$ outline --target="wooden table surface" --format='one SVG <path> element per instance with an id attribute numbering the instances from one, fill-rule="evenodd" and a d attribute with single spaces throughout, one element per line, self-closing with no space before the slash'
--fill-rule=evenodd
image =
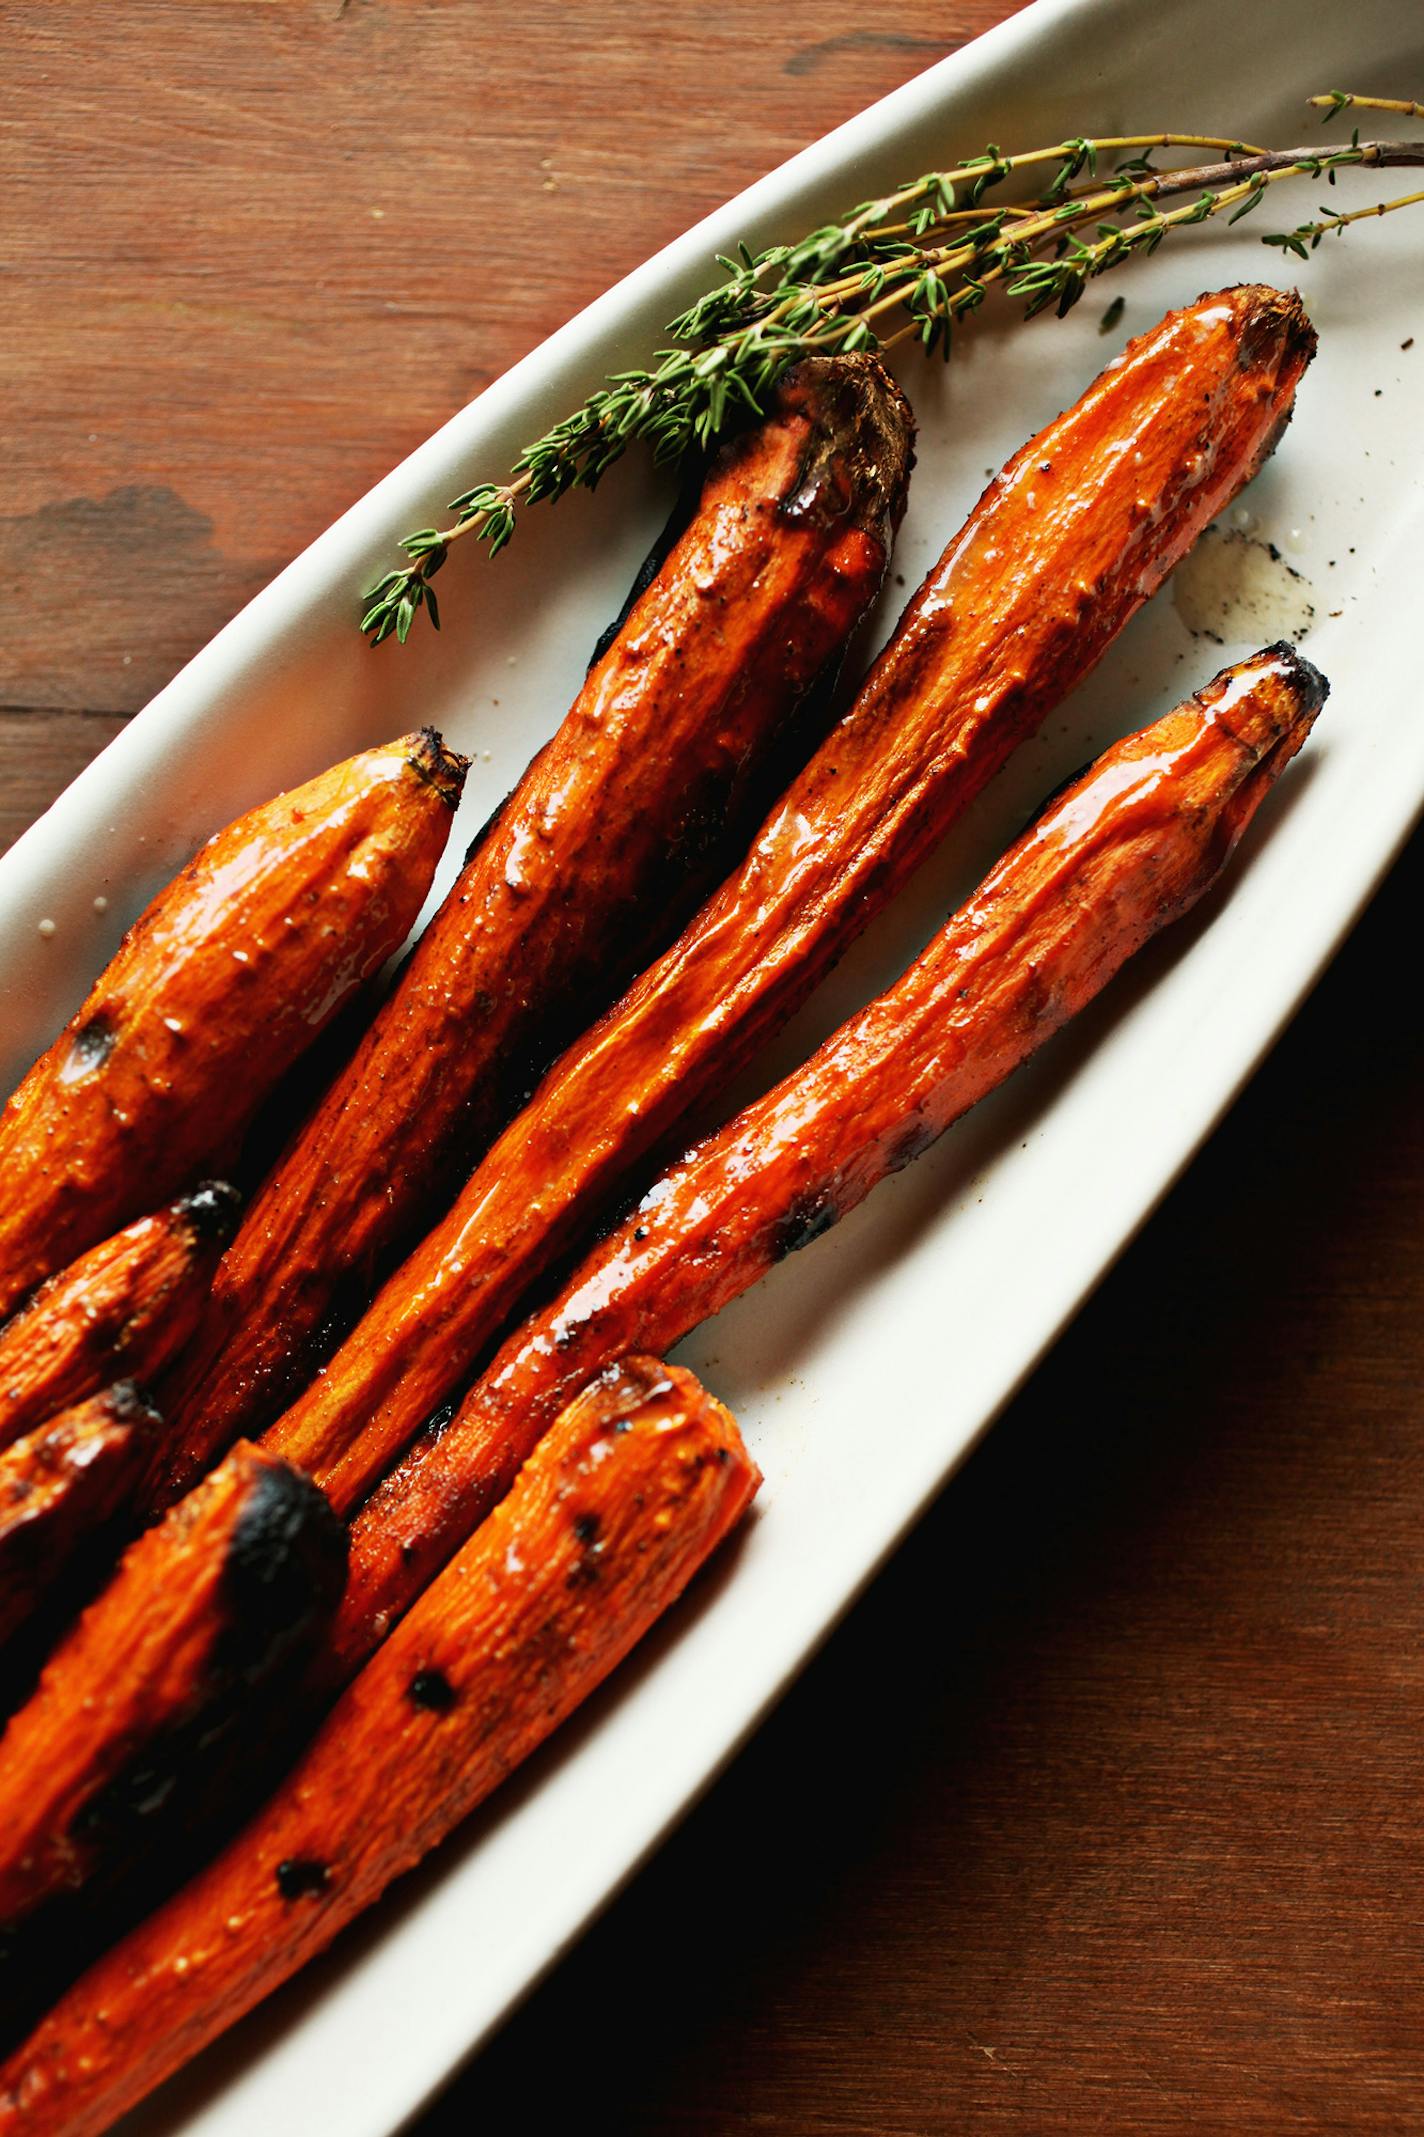
<path id="1" fill-rule="evenodd" d="M 896 1561 L 702 1808 L 422 2124 L 429 2137 L 479 2127 L 644 2132 L 1399 2131 L 1424 2128 L 1424 1582 L 1424 1107 L 1415 925 L 1424 872 L 1417 839 L 1321 988 L 1207 1150 Z M 553 0 L 35 0 L 4 7 L 6 300 L 1 350 L 8 475 L 0 535 L 3 830 L 11 838 L 225 618 L 375 477 L 577 307 L 728 193 L 1005 13 L 1001 0 L 903 0 L 890 16 L 840 0 L 739 0 L 632 10 Z"/>

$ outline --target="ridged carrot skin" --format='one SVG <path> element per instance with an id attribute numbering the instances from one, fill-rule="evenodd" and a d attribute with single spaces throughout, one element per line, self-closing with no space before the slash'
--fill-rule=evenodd
<path id="1" fill-rule="evenodd" d="M 0 1449 L 83 1398 L 123 1378 L 148 1383 L 181 1349 L 196 1327 L 219 1255 L 233 1234 L 241 1204 L 236 1190 L 221 1182 L 207 1182 L 161 1211 L 136 1221 L 47 1280 L 26 1306 L 0 1329 Z"/>
<path id="2" fill-rule="evenodd" d="M 136 922 L 76 1015 L 0 1111 L 0 1170 L 7 1188 L 0 1211 L 0 1312 L 10 1311 L 35 1285 L 199 1175 L 245 1126 L 263 1098 L 360 985 L 398 946 L 416 917 L 444 845 L 466 767 L 428 731 L 363 753 L 241 818 L 210 839 Z"/>
<path id="3" fill-rule="evenodd" d="M 36 1606 L 64 1576 L 87 1541 L 132 1505 L 151 1457 L 160 1417 L 127 1382 L 77 1404 L 15 1442 L 0 1457 L 0 1648 L 16 1633 Z"/>
<path id="4" fill-rule="evenodd" d="M 291 1465 L 241 1442 L 209 1477 L 127 1551 L 113 1577 L 53 1652 L 34 1693 L 0 1736 L 0 1942 L 45 1902 L 76 1891 L 101 1870 L 130 1867 L 145 1834 L 168 1818 L 193 1764 L 304 1638 L 313 1638 L 341 1592 L 347 1536 L 318 1490 Z"/>
<path id="5" fill-rule="evenodd" d="M 349 1326 L 393 1256 L 429 1222 L 553 1056 L 665 942 L 742 850 L 774 786 L 767 776 L 784 757 L 791 718 L 877 595 L 907 493 L 913 425 L 907 403 L 871 356 L 811 359 L 787 376 L 766 420 L 718 454 L 692 521 L 586 681 L 566 719 L 486 830 L 359 1051 L 257 1197 L 219 1272 L 211 1337 L 163 1399 L 183 1442 L 169 1492 L 181 1487 L 237 1432 L 271 1420 L 321 1360 L 312 1342 L 331 1313 Z"/>
<path id="6" fill-rule="evenodd" d="M 507 1500 L 348 1692 L 272 1801 L 204 1872 L 83 1976 L 0 2073 L 0 2131 L 91 2137 L 293 1973 L 453 1829 L 600 1682 L 674 1599 L 745 1510 L 760 1480 L 731 1417 L 684 1372 L 633 1359 L 605 1374 L 565 1412 L 526 1466 Z"/>
<path id="7" fill-rule="evenodd" d="M 746 1061 L 893 894 L 1010 753 L 1093 664 L 1114 635 L 1253 472 L 1283 427 L 1315 339 L 1295 296 L 1242 286 L 1173 313 L 1116 359 L 1075 406 L 1026 446 L 997 478 L 916 595 L 849 712 L 769 817 L 747 858 L 672 947 L 563 1059 L 481 1165 L 449 1214 L 392 1277 L 332 1362 L 273 1429 L 272 1444 L 308 1469 L 342 1509 L 357 1503 L 424 1420 L 453 1393 L 553 1259 L 573 1250 L 637 1165 L 690 1108 Z"/>
<path id="8" fill-rule="evenodd" d="M 609 1358 L 633 1349 L 665 1349 L 754 1283 L 781 1258 L 817 1238 L 889 1173 L 908 1163 L 1087 1003 L 1139 946 L 1197 899 L 1219 873 L 1255 809 L 1308 733 L 1327 686 L 1291 648 L 1280 646 L 1226 671 L 1198 697 L 1110 751 L 1015 845 L 899 982 L 836 1032 L 803 1067 L 685 1157 L 587 1257 L 558 1297 L 508 1339 L 443 1433 L 422 1443 L 373 1495 L 354 1522 L 348 1588 L 334 1628 L 330 1676 L 347 1676 L 504 1491 L 528 1450 L 576 1388 Z"/>

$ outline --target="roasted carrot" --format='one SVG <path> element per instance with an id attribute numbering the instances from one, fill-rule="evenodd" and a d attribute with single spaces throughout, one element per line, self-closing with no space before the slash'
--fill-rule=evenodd
<path id="1" fill-rule="evenodd" d="M 173 1799 L 256 1691 L 328 1617 L 341 1590 L 347 1537 L 321 1493 L 290 1464 L 241 1442 L 221 1465 L 124 1555 L 113 1577 L 53 1652 L 36 1689 L 0 1739 L 0 1942 L 40 1906 L 119 1866 L 129 1871 L 146 1830 L 172 1819 Z"/>
<path id="2" fill-rule="evenodd" d="M 53 1590 L 83 1545 L 130 1507 L 150 1457 L 159 1417 L 130 1383 L 122 1383 L 63 1412 L 0 1453 L 0 1647 L 12 1637 L 41 1599 Z"/>
<path id="3" fill-rule="evenodd" d="M 0 2073 L 0 2130 L 90 2137 L 292 1974 L 453 1829 L 606 1675 L 673 1600 L 747 1507 L 760 1479 L 729 1415 L 684 1372 L 633 1359 L 605 1374 L 570 1406 L 525 1467 L 508 1499 L 348 1692 L 271 1802 L 204 1872 L 86 1973 Z"/>
<path id="4" fill-rule="evenodd" d="M 1015 746 L 1080 677 L 1204 527 L 1251 474 L 1283 424 L 1314 340 L 1296 299 L 1271 289 L 1241 287 L 1172 314 L 1115 360 L 1072 411 L 1034 438 L 996 480 L 917 594 L 851 709 L 767 821 L 745 861 L 670 949 L 554 1069 L 475 1174 L 448 1216 L 393 1275 L 342 1349 L 274 1429 L 272 1444 L 308 1469 L 343 1509 L 356 1503 L 425 1419 L 456 1389 L 553 1259 L 567 1253 L 688 1109 L 745 1062 L 902 882 Z"/>
<path id="5" fill-rule="evenodd" d="M 447 1200 L 554 1053 L 663 945 L 741 850 L 782 771 L 792 717 L 877 594 L 906 496 L 913 427 L 907 404 L 873 357 L 810 359 L 783 382 L 767 419 L 716 457 L 693 519 L 587 679 L 565 721 L 485 831 L 359 1051 L 256 1198 L 218 1274 L 211 1331 L 163 1399 L 181 1431 L 172 1489 L 177 1489 L 238 1431 L 269 1420 L 305 1381 L 333 1324 L 349 1326 L 392 1257 Z"/>
<path id="6" fill-rule="evenodd" d="M 207 1182 L 158 1213 L 140 1219 L 47 1280 L 28 1304 L 0 1330 L 0 1449 L 63 1409 L 121 1378 L 148 1381 L 181 1350 L 197 1323 L 218 1256 L 232 1235 L 241 1199 L 227 1183 Z"/>
<path id="7" fill-rule="evenodd" d="M 1201 895 L 1218 873 L 1261 800 L 1303 740 L 1326 693 L 1323 679 L 1288 646 L 1278 646 L 1224 673 L 1196 699 L 1111 750 L 1025 834 L 895 986 L 850 1020 L 801 1068 L 684 1158 L 587 1257 L 558 1296 L 510 1336 L 441 1435 L 426 1438 L 374 1494 L 353 1523 L 351 1568 L 327 1666 L 338 1682 L 353 1669 L 509 1485 L 518 1464 L 576 1388 L 607 1359 L 632 1349 L 665 1349 L 756 1281 L 783 1256 L 814 1241 L 888 1173 L 908 1163 L 1093 997 L 1133 951 Z"/>
<path id="8" fill-rule="evenodd" d="M 71 1022 L 29 1072 L 0 1113 L 0 1167 L 6 1190 L 0 1213 L 0 1312 L 7 1312 L 36 1284 L 187 1183 L 230 1144 L 274 1085 L 359 985 L 397 947 L 416 917 L 446 838 L 466 767 L 428 731 L 362 754 L 245 816 L 211 839 L 143 913 Z"/>

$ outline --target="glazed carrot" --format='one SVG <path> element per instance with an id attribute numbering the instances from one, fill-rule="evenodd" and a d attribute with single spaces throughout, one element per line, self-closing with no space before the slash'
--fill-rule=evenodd
<path id="1" fill-rule="evenodd" d="M 401 942 L 418 912 L 445 841 L 466 768 L 428 732 L 365 752 L 245 816 L 211 839 L 135 923 L 79 1011 L 0 1111 L 0 1312 L 9 1310 L 36 1284 L 188 1182 L 241 1131 L 267 1093 L 355 990 Z"/>
<path id="2" fill-rule="evenodd" d="M 900 981 L 837 1031 L 805 1065 L 692 1152 L 588 1256 L 558 1296 L 508 1339 L 441 1435 L 425 1439 L 373 1495 L 353 1524 L 351 1568 L 327 1667 L 337 1681 L 349 1674 L 508 1486 L 519 1463 L 574 1390 L 607 1359 L 631 1349 L 665 1349 L 752 1284 L 786 1254 L 815 1240 L 883 1178 L 923 1150 L 1093 997 L 1133 951 L 1196 900 L 1215 878 L 1264 795 L 1304 739 L 1325 696 L 1325 681 L 1289 647 L 1280 646 L 1226 671 L 1196 699 L 1111 750 L 1016 844 Z"/>
<path id="3" fill-rule="evenodd" d="M 256 1198 L 219 1272 L 211 1334 L 163 1400 L 181 1431 L 175 1490 L 238 1432 L 268 1421 L 309 1377 L 333 1319 L 349 1326 L 392 1258 L 448 1198 L 554 1053 L 664 944 L 743 847 L 783 766 L 792 716 L 877 594 L 906 495 L 913 425 L 906 402 L 873 357 L 810 359 L 779 387 L 769 417 L 717 456 L 692 521 L 588 678 L 562 725 L 486 830 L 359 1051 Z"/>
<path id="4" fill-rule="evenodd" d="M 127 1551 L 112 1579 L 53 1652 L 33 1696 L 12 1719 L 0 1743 L 0 1943 L 43 1903 L 76 1890 L 99 1872 L 131 1868 L 147 1830 L 171 1821 L 174 1797 L 259 1687 L 319 1628 L 336 1603 L 345 1569 L 346 1535 L 319 1491 L 291 1465 L 241 1442 L 201 1485 Z"/>
<path id="5" fill-rule="evenodd" d="M 730 1416 L 684 1372 L 633 1359 L 607 1373 L 566 1411 L 526 1466 L 507 1500 L 348 1692 L 272 1801 L 204 1872 L 86 1973 L 0 2073 L 0 2130 L 90 2137 L 292 1974 L 453 1829 L 605 1676 L 674 1599 L 747 1507 L 760 1479 Z"/>
<path id="6" fill-rule="evenodd" d="M 159 1417 L 129 1383 L 122 1383 L 65 1411 L 16 1442 L 0 1456 L 0 1647 L 13 1636 L 40 1600 L 55 1587 L 85 1543 L 131 1506 L 150 1457 Z"/>
<path id="7" fill-rule="evenodd" d="M 1068 414 L 1049 425 L 998 476 L 917 594 L 853 706 L 771 815 L 744 862 L 669 950 L 557 1065 L 475 1174 L 450 1213 L 392 1277 L 342 1349 L 274 1429 L 272 1443 L 321 1481 L 340 1510 L 355 1505 L 428 1415 L 452 1394 L 555 1256 L 566 1255 L 688 1109 L 743 1064 L 899 886 L 1016 745 L 1074 683 L 1255 468 L 1284 423 L 1314 340 L 1296 299 L 1271 289 L 1241 287 L 1174 313 L 1117 358 Z"/>
<path id="8" fill-rule="evenodd" d="M 234 1230 L 241 1197 L 224 1182 L 207 1182 L 155 1215 L 143 1217 L 54 1275 L 0 1331 L 0 1449 L 80 1399 L 120 1379 L 149 1380 L 180 1351 L 197 1324 L 216 1261 Z"/>

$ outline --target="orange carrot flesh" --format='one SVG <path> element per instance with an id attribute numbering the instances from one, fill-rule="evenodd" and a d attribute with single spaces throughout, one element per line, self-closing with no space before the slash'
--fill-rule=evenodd
<path id="1" fill-rule="evenodd" d="M 665 1349 L 756 1281 L 787 1253 L 810 1243 L 1003 1079 L 1095 994 L 1140 944 L 1196 900 L 1216 876 L 1266 791 L 1307 734 L 1325 694 L 1324 680 L 1288 647 L 1276 647 L 1226 671 L 1196 699 L 1114 748 L 1017 843 L 897 984 L 844 1025 L 804 1066 L 693 1151 L 588 1256 L 559 1295 L 507 1340 L 445 1430 L 421 1443 L 374 1493 L 353 1523 L 350 1573 L 327 1667 L 336 1682 L 349 1675 L 502 1493 L 539 1433 L 602 1361 L 631 1349 Z"/>
<path id="2" fill-rule="evenodd" d="M 316 1487 L 280 1459 L 242 1442 L 200 1486 L 128 1550 L 112 1578 L 51 1655 L 34 1693 L 0 1736 L 0 1940 L 47 1901 L 77 1890 L 102 1868 L 126 1868 L 144 1831 L 168 1816 L 200 1741 L 209 1750 L 214 1734 L 337 1600 L 345 1567 L 345 1535 Z"/>
<path id="3" fill-rule="evenodd" d="M 7 1186 L 0 1212 L 0 1311 L 8 1311 L 36 1284 L 191 1180 L 249 1121 L 260 1102 L 359 986 L 397 948 L 418 913 L 448 833 L 466 766 L 426 733 L 366 752 L 237 820 L 210 840 L 136 922 L 78 1012 L 0 1110 L 0 1168 Z"/>
<path id="4" fill-rule="evenodd" d="M 996 479 L 916 596 L 849 712 L 770 816 L 744 862 L 669 950 L 557 1065 L 479 1168 L 450 1213 L 387 1283 L 343 1347 L 272 1431 L 272 1444 L 311 1472 L 343 1510 L 357 1504 L 426 1418 L 453 1393 L 553 1259 L 572 1250 L 636 1165 L 693 1105 L 749 1058 L 902 883 L 1011 751 L 1075 682 L 1257 466 L 1283 424 L 1314 341 L 1296 298 L 1247 286 L 1200 300 L 1131 344 L 1069 412 L 1042 431 Z"/>
<path id="5" fill-rule="evenodd" d="M 745 1510 L 760 1480 L 730 1416 L 685 1373 L 637 1358 L 609 1371 L 569 1407 L 530 1459 L 507 1500 L 351 1688 L 273 1799 L 207 1869 L 85 1974 L 0 2072 L 0 2130 L 90 2137 L 279 1985 L 452 1830 L 594 1689 L 668 1606 Z"/>
<path id="6" fill-rule="evenodd" d="M 47 1280 L 27 1305 L 0 1329 L 0 1449 L 81 1399 L 123 1378 L 147 1382 L 179 1352 L 196 1326 L 218 1257 L 233 1231 L 241 1201 L 235 1190 L 221 1182 L 209 1182 L 154 1215 L 141 1218 Z"/>
<path id="7" fill-rule="evenodd" d="M 67 1410 L 13 1443 L 0 1457 L 0 1648 L 14 1635 L 42 1599 L 62 1580 L 87 1542 L 130 1507 L 142 1481 L 160 1419 L 130 1384 L 122 1383 Z"/>
<path id="8" fill-rule="evenodd" d="M 718 455 L 692 521 L 588 678 L 566 719 L 486 830 L 360 1049 L 258 1195 L 218 1274 L 211 1336 L 163 1399 L 179 1438 L 168 1497 L 238 1432 L 271 1421 L 318 1362 L 323 1317 L 351 1320 L 393 1253 L 428 1223 L 549 1060 L 667 940 L 743 847 L 766 803 L 768 769 L 785 747 L 792 718 L 878 592 L 905 499 L 913 425 L 906 402 L 872 357 L 816 358 L 788 375 L 767 419 Z"/>

